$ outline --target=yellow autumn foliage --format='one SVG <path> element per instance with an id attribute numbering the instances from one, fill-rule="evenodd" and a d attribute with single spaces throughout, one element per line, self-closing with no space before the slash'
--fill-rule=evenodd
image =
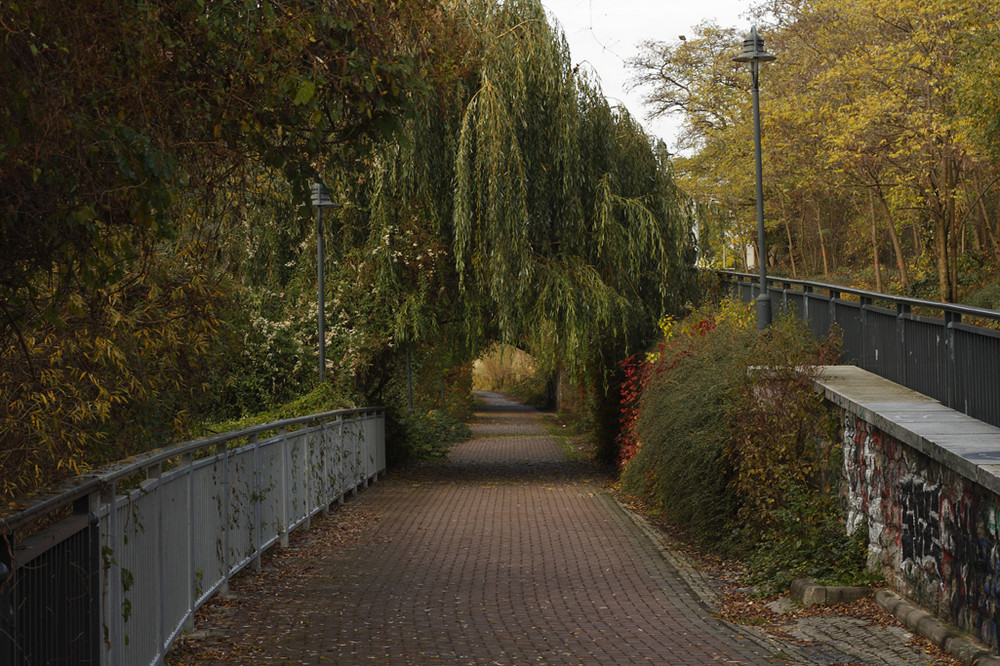
<path id="1" fill-rule="evenodd" d="M 149 265 L 141 263 L 102 290 L 71 293 L 48 318 L 38 318 L 17 337 L 5 338 L 0 353 L 0 423 L 4 429 L 0 444 L 0 497 L 5 503 L 106 462 L 112 461 L 168 440 L 186 427 L 187 403 L 203 390 L 199 378 L 220 325 L 213 311 L 226 296 L 226 286 L 204 274 L 182 253 L 158 254 Z"/>

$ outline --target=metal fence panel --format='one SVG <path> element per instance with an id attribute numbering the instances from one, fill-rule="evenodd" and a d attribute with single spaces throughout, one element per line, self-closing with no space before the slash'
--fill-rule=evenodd
<path id="1" fill-rule="evenodd" d="M 308 516 L 312 516 L 317 511 L 323 507 L 324 487 L 324 468 L 323 433 L 321 427 L 312 429 L 307 436 L 308 446 L 307 464 L 305 472 L 307 478 L 308 496 L 308 504 L 307 508 Z"/>
<path id="2" fill-rule="evenodd" d="M 191 514 L 189 485 L 190 467 L 184 467 L 168 475 L 163 475 L 161 483 L 162 493 L 162 506 L 158 508 L 161 516 L 160 524 L 161 528 L 159 548 L 163 571 L 160 594 L 163 611 L 161 640 L 165 649 L 183 629 L 192 601 L 190 561 L 190 539 L 189 518 Z M 168 581 L 183 581 L 183 584 L 167 584 Z"/>
<path id="3" fill-rule="evenodd" d="M 225 466 L 224 459 L 219 453 L 209 459 L 196 461 L 193 472 L 194 500 L 190 519 L 194 527 L 194 585 L 197 604 L 201 604 L 225 583 L 227 569 L 223 554 L 226 542 L 225 531 L 228 525 L 223 504 L 225 500 L 223 470 Z"/>
<path id="4" fill-rule="evenodd" d="M 995 423 L 1000 422 L 1000 361 L 1000 333 L 991 330 L 985 331 L 978 327 L 952 322 L 949 326 L 953 339 L 953 360 L 955 371 L 955 391 L 953 408 L 983 421 Z"/>
<path id="5" fill-rule="evenodd" d="M 363 409 L 293 419 L 159 450 L 99 476 L 83 478 L 75 488 L 3 520 L 8 530 L 3 536 L 11 548 L 0 548 L 0 663 L 64 663 L 124 665 L 158 663 L 200 606 L 217 590 L 226 588 L 230 576 L 251 562 L 258 562 L 261 552 L 341 496 L 372 479 L 385 468 L 384 411 Z M 19 544 L 14 539 L 16 529 L 70 504 L 96 508 L 60 522 Z M 257 442 L 258 433 L 269 437 Z"/>
<path id="6" fill-rule="evenodd" d="M 862 327 L 860 304 L 836 298 L 831 301 L 832 313 L 831 317 L 840 330 L 843 339 L 841 354 L 842 362 L 852 364 L 861 364 L 864 357 L 864 339 Z"/>
<path id="7" fill-rule="evenodd" d="M 105 578 L 105 584 L 119 588 L 119 605 L 106 608 L 107 616 L 119 626 L 117 651 L 121 654 L 120 664 L 148 663 L 160 655 L 160 562 L 157 539 L 159 515 L 157 509 L 158 493 L 143 489 L 117 497 L 113 509 L 117 516 L 116 544 L 107 553 L 118 563 L 118 576 Z"/>
<path id="8" fill-rule="evenodd" d="M 865 340 L 862 368 L 898 383 L 903 379 L 901 371 L 904 358 L 901 345 L 898 344 L 898 333 L 896 329 L 896 313 L 890 310 L 869 305 L 864 305 L 861 310 L 863 335 Z"/>
<path id="9" fill-rule="evenodd" d="M 947 339 L 946 323 L 942 320 L 914 315 L 901 315 L 906 357 L 906 386 L 948 405 Z"/>
<path id="10" fill-rule="evenodd" d="M 803 308 L 800 312 L 800 316 L 804 317 L 809 328 L 818 339 L 822 339 L 828 335 L 833 321 L 831 317 L 830 297 L 806 291 L 803 296 Z"/>
<path id="11" fill-rule="evenodd" d="M 260 548 L 265 549 L 280 539 L 283 530 L 282 511 L 283 497 L 282 493 L 283 455 L 283 436 L 277 436 L 261 442 L 258 449 L 259 471 L 260 476 L 258 490 L 260 496 L 258 504 L 260 515 Z"/>
<path id="12" fill-rule="evenodd" d="M 81 664 L 98 666 L 100 653 L 98 601 L 99 597 L 99 556 L 97 516 L 84 513 L 72 516 L 21 543 L 0 543 L 0 662 L 14 664 Z"/>
<path id="13" fill-rule="evenodd" d="M 377 473 L 377 458 L 375 448 L 372 443 L 376 441 L 377 435 L 377 431 L 375 419 L 370 416 L 364 419 L 364 447 L 366 455 L 366 460 L 365 479 L 373 478 Z"/>
<path id="14" fill-rule="evenodd" d="M 287 460 L 286 471 L 288 479 L 288 492 L 287 496 L 289 524 L 287 529 L 290 530 L 302 523 L 308 515 L 307 504 L 308 499 L 307 480 L 304 473 L 306 456 L 308 449 L 306 440 L 307 430 L 300 430 L 289 434 L 286 441 L 286 456 Z"/>
<path id="15" fill-rule="evenodd" d="M 780 312 L 785 313 L 792 312 L 801 319 L 805 308 L 805 296 L 804 292 L 799 292 L 788 289 L 782 290 Z"/>
<path id="16" fill-rule="evenodd" d="M 993 329 L 961 322 L 963 317 L 1000 323 L 1000 312 L 954 304 L 925 301 L 812 282 L 773 278 L 769 281 L 782 286 L 778 309 L 786 308 L 798 312 L 818 338 L 824 336 L 831 325 L 838 324 L 843 336 L 842 362 L 852 363 L 933 398 L 948 406 L 995 426 L 1000 426 L 1000 333 Z M 720 275 L 726 290 L 740 295 L 746 303 L 753 300 L 752 275 L 722 271 Z M 913 310 L 938 312 L 941 318 L 912 314 Z M 874 302 L 890 304 L 895 310 L 874 306 Z M 848 293 L 859 302 L 841 298 Z M 774 294 L 777 288 L 769 286 L 769 293 Z"/>
<path id="17" fill-rule="evenodd" d="M 229 527 L 228 560 L 231 572 L 238 571 L 248 564 L 254 555 L 255 535 L 255 473 L 253 455 L 256 445 L 252 444 L 231 452 L 229 472 L 229 510 L 228 519 Z"/>

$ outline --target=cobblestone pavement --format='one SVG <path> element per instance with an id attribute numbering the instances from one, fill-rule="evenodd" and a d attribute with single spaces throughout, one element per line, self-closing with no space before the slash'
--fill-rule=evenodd
<path id="1" fill-rule="evenodd" d="M 251 609 L 244 607 L 228 619 L 227 642 L 255 645 L 252 663 L 546 664 L 760 664 L 835 663 L 924 664 L 928 658 L 908 645 L 900 629 L 864 626 L 853 618 L 810 618 L 783 640 L 717 619 L 712 614 L 713 583 L 704 573 L 664 545 L 656 530 L 621 507 L 603 488 L 588 465 L 565 461 L 558 440 L 546 434 L 538 415 L 495 394 L 481 394 L 486 403 L 473 427 L 474 439 L 454 447 L 447 462 L 398 473 L 361 494 L 355 502 L 376 516 L 368 536 L 326 550 L 309 572 Z"/>

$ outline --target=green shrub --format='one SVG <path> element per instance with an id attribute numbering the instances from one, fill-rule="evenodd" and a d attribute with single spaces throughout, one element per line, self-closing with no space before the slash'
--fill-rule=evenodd
<path id="1" fill-rule="evenodd" d="M 392 465 L 419 460 L 441 459 L 447 454 L 448 444 L 465 440 L 471 437 L 471 430 L 466 423 L 440 410 L 431 410 L 427 412 L 412 412 L 389 409 L 387 417 L 387 462 Z"/>
<path id="2" fill-rule="evenodd" d="M 800 486 L 812 490 L 819 498 L 829 495 L 840 460 L 836 423 L 821 394 L 813 389 L 818 366 L 836 355 L 836 345 L 821 346 L 798 320 L 784 316 L 774 323 L 764 336 L 756 336 L 752 365 L 743 377 L 736 393 L 730 437 L 726 450 L 727 465 L 732 471 L 732 488 L 739 497 L 737 519 L 741 528 L 755 534 L 771 529 L 782 529 L 780 518 L 794 501 Z"/>
<path id="3" fill-rule="evenodd" d="M 664 322 L 665 339 L 648 358 L 644 376 L 638 380 L 643 384 L 637 415 L 630 429 L 636 441 L 632 458 L 624 462 L 621 481 L 624 490 L 657 506 L 668 520 L 693 537 L 717 550 L 726 550 L 730 539 L 732 517 L 737 509 L 736 498 L 730 487 L 731 472 L 726 468 L 725 452 L 730 439 L 737 392 L 752 358 L 754 333 L 749 312 L 730 301 L 723 309 L 709 308 L 696 310 L 681 323 Z"/>
<path id="4" fill-rule="evenodd" d="M 214 423 L 203 428 L 214 433 L 233 431 L 271 422 L 353 407 L 353 405 L 342 388 L 331 382 L 325 382 L 318 385 L 306 394 L 274 408 L 238 418 Z M 198 431 L 194 436 L 202 435 Z"/>
<path id="5" fill-rule="evenodd" d="M 779 317 L 763 335 L 757 331 L 752 310 L 732 301 L 700 309 L 681 321 L 663 321 L 664 339 L 637 370 L 635 361 L 627 365 L 630 378 L 622 415 L 630 438 L 621 478 L 622 489 L 657 507 L 667 519 L 710 550 L 746 558 L 755 581 L 773 580 L 783 585 L 793 576 L 806 575 L 835 582 L 863 579 L 865 545 L 847 537 L 832 489 L 840 454 L 832 418 L 812 386 L 817 364 L 827 363 L 838 354 L 833 340 L 819 344 L 800 321 L 790 316 Z"/>
<path id="6" fill-rule="evenodd" d="M 863 525 L 850 536 L 846 534 L 836 501 L 829 493 L 819 493 L 799 482 L 792 482 L 785 488 L 788 505 L 775 510 L 771 518 L 772 528 L 762 532 L 763 536 L 746 560 L 749 582 L 757 586 L 765 594 L 788 588 L 794 578 L 807 577 L 827 585 L 860 585 L 869 584 L 880 579 L 877 575 L 866 571 L 867 547 L 867 530 Z"/>
<path id="7" fill-rule="evenodd" d="M 540 374 L 534 374 L 523 378 L 511 386 L 508 391 L 508 395 L 522 403 L 528 405 L 541 409 L 548 407 L 549 399 L 547 391 L 548 380 Z"/>
<path id="8" fill-rule="evenodd" d="M 1000 309 L 1000 279 L 984 286 L 962 299 L 964 304 L 977 307 L 995 310 Z"/>

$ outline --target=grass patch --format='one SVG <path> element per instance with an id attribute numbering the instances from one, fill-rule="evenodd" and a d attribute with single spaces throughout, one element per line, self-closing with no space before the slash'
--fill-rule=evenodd
<path id="1" fill-rule="evenodd" d="M 549 435 L 555 438 L 558 442 L 566 460 L 574 462 L 594 460 L 593 430 L 587 423 L 570 414 L 556 413 L 543 414 L 545 427 Z"/>

